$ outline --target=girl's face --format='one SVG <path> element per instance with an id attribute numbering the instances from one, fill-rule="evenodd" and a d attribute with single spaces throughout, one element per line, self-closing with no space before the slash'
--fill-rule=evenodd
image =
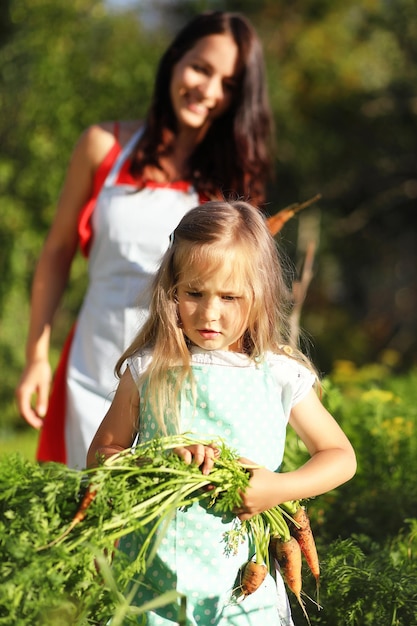
<path id="1" fill-rule="evenodd" d="M 189 129 L 197 129 L 206 132 L 213 120 L 223 114 L 230 107 L 237 85 L 236 75 L 238 62 L 238 48 L 231 35 L 221 34 L 205 36 L 194 44 L 174 66 L 171 80 L 170 93 L 173 109 L 177 119 L 180 130 Z"/>
<path id="2" fill-rule="evenodd" d="M 201 268 L 193 266 L 181 275 L 181 282 L 177 290 L 178 310 L 183 332 L 193 344 L 207 350 L 227 350 L 241 352 L 241 339 L 247 327 L 250 307 L 250 299 L 234 281 L 230 271 L 230 266 L 222 268 L 209 274 Z"/>

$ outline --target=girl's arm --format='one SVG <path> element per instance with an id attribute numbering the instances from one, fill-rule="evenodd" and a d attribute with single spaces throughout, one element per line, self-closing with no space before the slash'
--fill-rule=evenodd
<path id="1" fill-rule="evenodd" d="M 56 214 L 39 259 L 32 284 L 31 311 L 26 351 L 26 366 L 16 390 L 18 408 L 23 418 L 33 427 L 40 428 L 47 409 L 51 371 L 49 363 L 49 347 L 51 330 L 53 319 L 67 282 L 70 269 L 78 245 L 78 218 L 80 211 L 91 195 L 94 173 L 115 141 L 112 131 L 113 124 L 99 126 L 92 126 L 83 133 L 74 150 L 58 203 Z M 37 396 L 33 408 L 31 402 L 33 395 Z"/>
<path id="2" fill-rule="evenodd" d="M 132 376 L 129 368 L 127 368 L 121 378 L 112 403 L 108 411 L 103 419 L 90 445 L 87 455 L 87 467 L 92 467 L 97 465 L 101 457 L 106 458 L 127 448 L 132 445 L 137 432 L 139 409 L 139 393 L 135 382 Z"/>
<path id="3" fill-rule="evenodd" d="M 335 420 L 322 404 L 313 389 L 307 396 L 292 409 L 289 422 L 306 446 L 311 458 L 302 466 L 294 471 L 283 473 L 276 473 L 263 468 L 251 470 L 250 488 L 243 495 L 243 504 L 236 512 L 241 520 L 247 519 L 254 515 L 285 501 L 305 499 L 322 494 L 342 484 L 352 478 L 356 470 L 356 459 L 354 451 L 349 441 Z M 245 463 L 251 462 L 244 459 Z"/>
<path id="4" fill-rule="evenodd" d="M 87 468 L 97 465 L 100 458 L 106 458 L 131 446 L 137 433 L 139 409 L 139 392 L 128 367 L 120 380 L 115 396 L 109 409 L 97 431 L 93 439 L 87 454 Z M 204 446 L 199 444 L 175 448 L 174 452 L 189 464 L 193 463 L 200 467 L 203 474 L 207 475 L 211 471 L 215 459 L 219 452 L 215 446 Z"/>

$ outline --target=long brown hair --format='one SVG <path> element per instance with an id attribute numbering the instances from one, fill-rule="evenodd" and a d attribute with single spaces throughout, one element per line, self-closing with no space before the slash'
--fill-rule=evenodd
<path id="1" fill-rule="evenodd" d="M 201 205 L 189 211 L 183 218 L 173 233 L 172 244 L 165 254 L 154 280 L 148 319 L 140 332 L 116 364 L 116 373 L 120 376 L 125 360 L 144 350 L 152 351 L 152 360 L 141 381 L 147 386 L 146 398 L 150 401 L 163 430 L 164 426 L 164 407 L 171 407 L 173 413 L 178 419 L 178 404 L 179 394 L 185 380 L 192 382 L 189 345 L 179 323 L 176 299 L 176 292 L 183 270 L 196 261 L 199 267 L 206 266 L 209 273 L 221 264 L 231 265 L 230 271 L 245 288 L 251 304 L 247 326 L 242 339 L 243 350 L 249 358 L 257 362 L 261 361 L 267 351 L 283 352 L 283 346 L 288 340 L 288 320 L 291 298 L 283 267 L 275 241 L 270 234 L 259 210 L 244 201 L 225 202 L 213 201 Z M 173 367 L 177 369 L 178 376 L 172 377 Z"/>
<path id="2" fill-rule="evenodd" d="M 176 136 L 177 124 L 170 97 L 170 85 L 174 65 L 201 39 L 212 34 L 226 34 L 231 36 L 238 47 L 240 72 L 237 77 L 237 88 L 233 102 L 227 111 L 219 118 L 214 120 L 207 133 L 192 155 L 190 165 L 193 183 L 198 192 L 205 193 L 210 197 L 229 196 L 242 197 L 259 206 L 265 201 L 265 185 L 272 171 L 273 124 L 266 87 L 263 51 L 257 35 L 251 24 L 242 14 L 218 11 L 200 13 L 188 23 L 177 35 L 161 58 L 157 72 L 152 100 L 145 122 L 144 132 L 135 149 L 131 166 L 132 175 L 140 176 L 147 165 L 160 167 L 158 156 L 164 148 L 164 130 L 167 129 Z"/>

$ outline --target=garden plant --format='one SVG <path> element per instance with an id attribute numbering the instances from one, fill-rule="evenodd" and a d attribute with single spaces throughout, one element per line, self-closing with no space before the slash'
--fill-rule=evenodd
<path id="1" fill-rule="evenodd" d="M 59 464 L 38 464 L 16 453 L 0 457 L 0 623 L 32 626 L 105 624 L 111 615 L 115 625 L 134 623 L 146 607 L 131 607 L 129 596 L 132 586 L 140 583 L 140 573 L 152 557 L 152 542 L 144 540 L 144 549 L 134 566 L 127 564 L 115 546 L 118 538 L 133 529 L 150 528 L 163 530 L 163 525 L 176 508 L 201 497 L 207 478 L 178 459 L 168 463 L 163 450 L 154 450 L 151 466 L 123 455 L 97 470 L 74 471 Z M 329 626 L 411 626 L 417 623 L 417 528 L 415 472 L 417 468 L 417 408 L 416 372 L 394 376 L 385 366 L 375 365 L 357 369 L 349 362 L 341 362 L 323 383 L 323 398 L 354 444 L 358 458 L 358 472 L 353 480 L 333 492 L 310 500 L 307 504 L 320 559 L 320 595 L 317 607 L 316 580 L 304 562 L 302 600 L 311 623 Z M 234 506 L 237 491 L 247 483 L 246 471 L 236 472 L 234 453 L 224 448 L 222 462 L 211 479 L 216 488 L 203 494 L 207 501 L 221 510 L 229 510 Z M 307 454 L 295 436 L 288 436 L 283 471 L 302 462 Z M 259 520 L 246 530 L 255 532 L 264 560 L 268 560 L 261 537 L 270 532 L 265 516 L 263 525 Z M 306 617 L 296 598 L 290 593 L 296 625 L 306 623 Z M 176 600 L 185 608 L 186 600 L 173 592 L 157 600 L 161 605 Z M 155 484 L 155 475 L 170 474 L 161 491 Z M 287 519 L 285 511 L 278 509 L 277 528 Z M 146 505 L 140 504 L 140 490 L 147 490 Z M 178 491 L 178 480 L 185 482 L 184 490 Z M 87 493 L 88 506 L 79 507 Z"/>

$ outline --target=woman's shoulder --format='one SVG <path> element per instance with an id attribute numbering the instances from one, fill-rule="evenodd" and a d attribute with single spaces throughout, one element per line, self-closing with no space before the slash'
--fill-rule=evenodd
<path id="1" fill-rule="evenodd" d="M 138 120 L 134 121 L 109 121 L 90 125 L 84 130 L 79 139 L 75 149 L 75 154 L 87 160 L 94 168 L 98 167 L 109 152 L 116 144 L 120 147 L 123 147 L 141 126 L 142 122 Z"/>
<path id="2" fill-rule="evenodd" d="M 119 120 L 117 121 L 110 121 L 99 124 L 97 126 L 103 133 L 110 134 L 119 143 L 121 147 L 124 147 L 143 125 L 143 120 Z"/>

